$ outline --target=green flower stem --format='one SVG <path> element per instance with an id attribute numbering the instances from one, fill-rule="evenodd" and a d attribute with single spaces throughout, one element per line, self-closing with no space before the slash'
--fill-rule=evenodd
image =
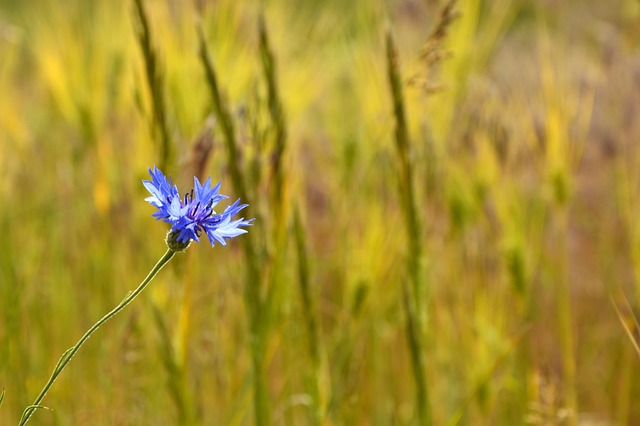
<path id="1" fill-rule="evenodd" d="M 138 287 L 132 292 L 127 295 L 117 306 L 104 316 L 87 331 L 76 344 L 65 352 L 60 359 L 48 381 L 35 400 L 33 404 L 29 406 L 25 409 L 19 422 L 19 426 L 25 425 L 29 420 L 36 409 L 42 408 L 41 403 L 50 388 L 72 358 L 80 348 L 98 328 L 122 310 L 138 296 L 163 267 L 174 255 L 177 252 L 169 248 L 167 251 L 157 263 Z"/>

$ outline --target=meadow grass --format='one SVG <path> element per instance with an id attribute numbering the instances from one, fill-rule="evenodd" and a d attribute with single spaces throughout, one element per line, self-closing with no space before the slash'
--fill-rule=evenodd
<path id="1" fill-rule="evenodd" d="M 244 216 L 257 218 L 250 232 L 225 247 L 197 245 L 172 261 L 139 300 L 89 339 L 48 393 L 30 423 L 115 425 L 386 424 L 634 424 L 640 422 L 637 312 L 640 295 L 639 165 L 636 76 L 640 70 L 634 55 L 640 7 L 631 0 L 616 0 L 606 8 L 598 2 L 434 1 L 303 0 L 182 2 L 152 0 L 0 2 L 0 197 L 0 413 L 0 424 L 15 424 L 47 380 L 61 354 L 122 297 L 164 251 L 165 225 L 152 219 L 141 182 L 149 165 L 158 164 L 184 188 L 197 176 L 223 180 L 223 192 L 251 204 Z"/>

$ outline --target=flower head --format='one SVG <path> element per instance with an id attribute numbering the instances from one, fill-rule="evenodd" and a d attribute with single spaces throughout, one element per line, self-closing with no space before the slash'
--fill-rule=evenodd
<path id="1" fill-rule="evenodd" d="M 170 178 L 168 181 L 164 174 L 154 166 L 149 172 L 152 180 L 144 180 L 143 184 L 150 194 L 145 200 L 158 209 L 153 215 L 157 220 L 162 220 L 172 225 L 171 232 L 173 241 L 178 243 L 186 248 L 192 239 L 199 243 L 199 236 L 204 232 L 213 246 L 216 241 L 226 246 L 226 239 L 235 237 L 247 232 L 243 227 L 250 226 L 254 219 L 247 220 L 243 218 L 232 220 L 235 215 L 249 205 L 240 203 L 239 199 L 229 206 L 221 213 L 217 214 L 214 208 L 220 201 L 228 197 L 219 193 L 220 183 L 212 187 L 210 178 L 203 184 L 194 176 L 194 188 L 182 197 Z"/>

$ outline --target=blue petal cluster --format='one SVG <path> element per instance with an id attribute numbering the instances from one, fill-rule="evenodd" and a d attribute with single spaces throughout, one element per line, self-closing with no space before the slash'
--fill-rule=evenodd
<path id="1" fill-rule="evenodd" d="M 203 184 L 194 176 L 194 188 L 182 198 L 171 179 L 168 180 L 162 172 L 154 166 L 149 172 L 152 180 L 144 180 L 143 184 L 150 194 L 145 200 L 158 209 L 153 215 L 157 220 L 164 220 L 172 225 L 171 232 L 178 232 L 177 241 L 185 244 L 193 240 L 199 242 L 200 235 L 205 232 L 213 247 L 216 241 L 225 246 L 226 240 L 248 232 L 243 227 L 250 226 L 254 219 L 246 220 L 242 218 L 232 221 L 232 217 L 249 205 L 240 203 L 239 199 L 220 214 L 216 214 L 214 207 L 222 200 L 229 197 L 219 194 L 220 182 L 212 188 L 210 178 Z"/>

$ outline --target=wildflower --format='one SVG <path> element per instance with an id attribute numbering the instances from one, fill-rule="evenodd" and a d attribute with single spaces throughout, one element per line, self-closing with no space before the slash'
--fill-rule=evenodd
<path id="1" fill-rule="evenodd" d="M 150 194 L 145 200 L 158 209 L 152 215 L 157 219 L 170 223 L 172 227 L 167 238 L 167 244 L 172 244 L 179 250 L 184 250 L 192 240 L 199 242 L 199 238 L 204 231 L 213 247 L 216 241 L 226 246 L 226 239 L 235 237 L 247 232 L 243 227 L 250 226 L 254 219 L 247 220 L 243 218 L 232 220 L 235 215 L 249 205 L 240 203 L 239 199 L 218 215 L 213 208 L 222 200 L 228 197 L 219 193 L 220 183 L 211 188 L 211 177 L 203 185 L 199 182 L 198 178 L 194 176 L 194 188 L 182 197 L 170 178 L 168 181 L 164 174 L 154 166 L 149 172 L 152 180 L 144 180 L 143 184 Z"/>

